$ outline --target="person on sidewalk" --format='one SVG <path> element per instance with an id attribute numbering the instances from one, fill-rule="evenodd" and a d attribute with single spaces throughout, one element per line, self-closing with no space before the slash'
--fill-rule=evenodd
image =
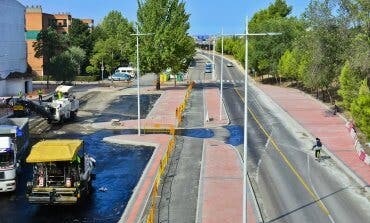
<path id="1" fill-rule="evenodd" d="M 322 145 L 321 140 L 318 138 L 316 138 L 316 142 L 314 146 L 313 145 L 312 150 L 316 151 L 315 152 L 315 158 L 320 161 L 320 156 Z"/>
<path id="2" fill-rule="evenodd" d="M 334 104 L 332 108 L 332 114 L 335 115 L 336 115 L 337 112 L 339 112 L 339 108 L 334 100 Z"/>
<path id="3" fill-rule="evenodd" d="M 42 97 L 43 91 L 40 89 L 38 89 L 37 94 L 38 92 L 38 97 L 40 105 L 42 102 Z"/>

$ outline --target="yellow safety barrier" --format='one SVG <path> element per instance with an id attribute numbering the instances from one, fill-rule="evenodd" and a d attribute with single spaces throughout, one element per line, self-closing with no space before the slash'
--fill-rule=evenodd
<path id="1" fill-rule="evenodd" d="M 188 87 L 185 95 L 184 100 L 179 106 L 179 107 L 176 108 L 176 113 L 177 123 L 178 127 L 181 123 L 182 121 L 182 114 L 186 107 L 188 99 L 190 95 L 192 89 L 195 84 L 194 80 L 193 82 L 190 83 Z"/>
<path id="2" fill-rule="evenodd" d="M 154 131 L 158 131 L 168 130 L 172 137 L 169 142 L 164 157 L 162 157 L 156 176 L 154 183 L 153 188 L 150 195 L 150 206 L 148 215 L 145 223 L 154 223 L 155 219 L 156 201 L 158 193 L 158 188 L 160 184 L 161 178 L 165 170 L 172 152 L 175 147 L 175 129 L 173 125 L 158 124 L 154 124 L 152 129 L 144 128 L 144 134 L 146 131 L 150 132 Z M 177 126 L 179 126 L 182 120 L 182 114 L 186 107 L 187 101 L 190 95 L 192 89 L 196 82 L 191 82 L 188 87 L 185 96 L 184 100 L 176 110 Z"/>

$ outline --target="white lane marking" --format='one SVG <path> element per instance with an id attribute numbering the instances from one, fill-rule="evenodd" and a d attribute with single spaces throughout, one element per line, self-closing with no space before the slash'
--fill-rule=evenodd
<path id="1" fill-rule="evenodd" d="M 307 162 L 308 176 L 309 182 L 312 189 L 316 196 L 319 198 L 323 205 L 324 205 L 323 201 L 319 195 L 318 194 L 312 182 L 310 172 L 310 161 L 309 154 L 307 154 Z M 335 222 L 330 213 L 327 215 L 329 219 L 332 223 L 336 223 Z M 328 208 L 326 207 L 325 207 L 326 209 Z"/>

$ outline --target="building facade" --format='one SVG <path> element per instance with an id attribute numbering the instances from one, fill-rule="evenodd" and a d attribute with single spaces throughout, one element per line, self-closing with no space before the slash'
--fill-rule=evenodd
<path id="1" fill-rule="evenodd" d="M 58 33 L 64 34 L 68 32 L 70 27 L 72 23 L 72 16 L 68 13 L 62 13 L 54 14 L 42 13 L 42 6 L 32 6 L 26 8 L 26 14 L 25 18 L 26 22 L 26 28 L 27 52 L 27 58 L 28 64 L 34 75 L 40 76 L 44 76 L 43 67 L 45 58 L 35 58 L 35 51 L 33 47 L 34 42 L 36 42 L 37 36 L 39 32 L 48 28 L 49 27 L 55 27 Z M 89 28 L 92 30 L 94 23 L 93 19 L 82 19 L 83 22 L 89 25 Z"/>
<path id="2" fill-rule="evenodd" d="M 20 91 L 27 93 L 32 91 L 32 78 L 26 74 L 27 66 L 26 44 L 24 31 L 25 25 L 25 7 L 16 0 L 0 0 L 0 77 L 0 96 L 5 96 L 16 95 Z"/>

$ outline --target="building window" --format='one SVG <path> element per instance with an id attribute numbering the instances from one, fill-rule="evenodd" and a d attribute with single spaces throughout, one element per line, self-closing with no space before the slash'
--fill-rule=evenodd
<path id="1" fill-rule="evenodd" d="M 49 22 L 49 26 L 60 27 L 67 27 L 67 20 L 65 19 L 50 19 Z"/>
<path id="2" fill-rule="evenodd" d="M 57 22 L 57 26 L 60 27 L 67 27 L 67 20 L 65 19 L 58 19 Z"/>

